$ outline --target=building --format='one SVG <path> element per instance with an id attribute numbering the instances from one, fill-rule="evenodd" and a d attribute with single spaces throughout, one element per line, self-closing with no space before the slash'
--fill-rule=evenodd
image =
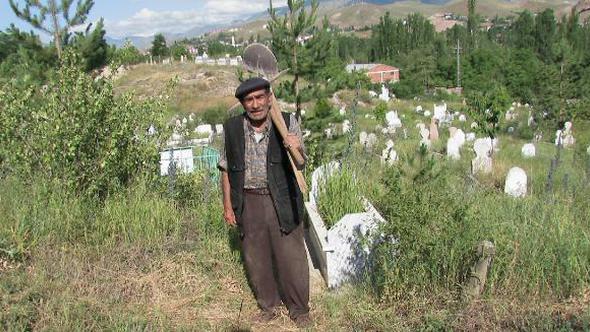
<path id="1" fill-rule="evenodd" d="M 346 66 L 346 70 L 350 73 L 354 71 L 365 71 L 371 80 L 372 83 L 392 83 L 400 81 L 400 69 L 396 67 L 391 66 L 382 64 L 350 64 Z"/>

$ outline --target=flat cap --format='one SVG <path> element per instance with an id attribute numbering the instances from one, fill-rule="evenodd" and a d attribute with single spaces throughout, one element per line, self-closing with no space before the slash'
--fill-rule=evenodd
<path id="1" fill-rule="evenodd" d="M 263 89 L 268 89 L 270 86 L 270 82 L 263 78 L 258 77 L 254 77 L 247 80 L 241 83 L 236 90 L 235 97 L 241 100 L 242 99 L 251 92 Z"/>

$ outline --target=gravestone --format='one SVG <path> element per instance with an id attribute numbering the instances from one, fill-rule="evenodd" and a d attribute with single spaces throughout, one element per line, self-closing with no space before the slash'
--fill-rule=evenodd
<path id="1" fill-rule="evenodd" d="M 444 122 L 446 121 L 447 105 L 446 103 L 441 104 L 443 105 L 438 105 L 434 104 L 434 113 L 433 117 L 440 121 L 438 122 L 440 123 Z"/>
<path id="2" fill-rule="evenodd" d="M 432 115 L 430 111 L 426 110 L 427 111 L 424 111 L 423 115 L 428 118 L 428 117 L 432 117 L 430 116 Z"/>
<path id="3" fill-rule="evenodd" d="M 421 138 L 420 145 L 422 145 L 426 147 L 426 148 L 430 148 L 431 144 L 430 140 L 429 139 L 429 130 L 425 128 L 422 128 L 420 131 Z"/>
<path id="4" fill-rule="evenodd" d="M 333 129 L 331 128 L 326 128 L 324 131 L 325 135 L 327 139 L 332 139 L 334 135 Z"/>
<path id="5" fill-rule="evenodd" d="M 367 138 L 368 136 L 367 132 L 363 131 L 359 133 L 359 139 L 360 143 L 362 146 L 366 146 L 367 142 Z"/>
<path id="6" fill-rule="evenodd" d="M 215 132 L 219 135 L 223 133 L 223 125 L 221 124 L 216 124 L 215 127 Z"/>
<path id="7" fill-rule="evenodd" d="M 188 123 L 188 120 L 185 116 L 182 120 L 182 124 L 185 125 Z"/>
<path id="8" fill-rule="evenodd" d="M 439 139 L 438 126 L 438 120 L 433 117 L 432 116 L 429 129 L 430 133 L 428 134 L 430 135 L 429 138 L 431 142 L 435 142 Z"/>
<path id="9" fill-rule="evenodd" d="M 466 140 L 466 136 L 464 132 L 460 129 L 457 129 L 455 132 L 454 136 L 453 134 L 453 138 L 458 144 L 460 149 L 463 145 L 464 145 Z"/>
<path id="10" fill-rule="evenodd" d="M 476 134 L 474 133 L 466 133 L 465 135 L 465 139 L 467 142 L 471 142 L 475 140 L 476 138 Z"/>
<path id="11" fill-rule="evenodd" d="M 375 145 L 377 142 L 377 137 L 374 133 L 370 133 L 369 135 L 368 133 L 366 145 L 367 149 L 372 149 Z"/>
<path id="12" fill-rule="evenodd" d="M 386 102 L 389 102 L 390 98 L 389 93 L 389 89 L 384 85 L 382 85 L 381 88 L 381 94 L 379 95 L 379 99 Z"/>
<path id="13" fill-rule="evenodd" d="M 462 122 L 466 122 L 466 120 L 467 120 L 465 115 L 464 114 L 460 114 L 458 118 L 459 121 Z"/>
<path id="14" fill-rule="evenodd" d="M 339 113 L 342 117 L 343 116 L 346 114 L 346 106 L 342 106 L 339 111 Z"/>
<path id="15" fill-rule="evenodd" d="M 478 128 L 478 126 L 477 122 L 472 122 L 470 126 L 472 128 L 470 129 L 474 129 Z"/>
<path id="16" fill-rule="evenodd" d="M 555 144 L 556 146 L 561 145 L 563 145 L 563 131 L 561 130 L 557 130 L 555 134 Z"/>
<path id="17" fill-rule="evenodd" d="M 152 136 L 156 134 L 157 133 L 156 129 L 153 124 L 150 124 L 150 126 L 147 131 L 147 135 Z"/>
<path id="18" fill-rule="evenodd" d="M 509 170 L 505 183 L 505 190 L 504 188 L 505 193 L 513 197 L 522 197 L 526 196 L 527 192 L 527 177 L 526 172 L 522 169 L 518 167 L 514 167 Z"/>
<path id="19" fill-rule="evenodd" d="M 311 188 L 309 194 L 309 200 L 315 207 L 319 193 L 319 189 L 323 181 L 324 182 L 337 171 L 340 169 L 340 162 L 332 161 L 319 167 L 312 173 L 311 184 Z"/>
<path id="20" fill-rule="evenodd" d="M 534 144 L 530 143 L 523 145 L 522 150 L 521 148 L 521 153 L 524 158 L 531 158 L 536 156 L 536 149 Z"/>
<path id="21" fill-rule="evenodd" d="M 514 133 L 515 130 L 514 127 L 508 127 L 507 132 L 510 134 Z"/>
<path id="22" fill-rule="evenodd" d="M 416 106 L 415 111 L 416 113 L 420 113 L 423 112 L 423 109 L 421 105 L 417 105 L 419 106 Z"/>
<path id="23" fill-rule="evenodd" d="M 455 135 L 457 131 L 457 128 L 455 127 L 449 127 L 449 138 L 453 138 Z"/>
<path id="24" fill-rule="evenodd" d="M 398 128 L 402 127 L 402 123 L 398 116 L 397 112 L 393 111 L 389 111 L 391 112 L 386 113 L 385 118 L 386 118 L 386 122 L 389 128 L 390 127 L 394 128 Z"/>
<path id="25" fill-rule="evenodd" d="M 342 130 L 344 134 L 348 133 L 351 129 L 350 121 L 348 120 L 344 120 L 342 126 Z"/>
<path id="26" fill-rule="evenodd" d="M 394 149 L 394 143 L 391 139 L 386 142 L 386 147 L 382 150 L 381 159 L 381 163 L 384 164 L 393 165 L 398 159 L 397 153 Z"/>
<path id="27" fill-rule="evenodd" d="M 374 98 L 378 96 L 378 95 L 377 93 L 373 91 L 369 91 L 369 95 Z"/>
<path id="28" fill-rule="evenodd" d="M 209 124 L 204 124 L 196 127 L 194 131 L 199 134 L 212 134 L 213 132 L 212 126 Z"/>
<path id="29" fill-rule="evenodd" d="M 482 173 L 485 174 L 491 173 L 492 171 L 493 162 L 491 157 L 493 146 L 490 138 L 479 138 L 474 141 L 474 149 L 476 156 L 472 161 L 472 174 Z"/>
<path id="30" fill-rule="evenodd" d="M 460 147 L 457 141 L 453 138 L 449 138 L 447 142 L 447 157 L 453 160 L 459 160 L 460 158 Z"/>

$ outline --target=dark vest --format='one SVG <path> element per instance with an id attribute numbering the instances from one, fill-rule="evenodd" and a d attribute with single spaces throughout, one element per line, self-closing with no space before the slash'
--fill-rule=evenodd
<path id="1" fill-rule="evenodd" d="M 302 193 L 300 191 L 285 148 L 283 146 L 283 140 L 273 126 L 271 126 L 267 156 L 267 173 L 268 185 L 282 232 L 288 234 L 300 224 L 303 218 L 304 209 Z M 245 136 L 243 124 L 245 113 L 228 119 L 224 125 L 226 154 L 228 166 L 228 173 L 231 190 L 231 204 L 238 222 L 240 222 L 243 209 L 243 197 L 245 161 Z M 282 113 L 286 124 L 289 128 L 290 118 L 289 113 Z"/>

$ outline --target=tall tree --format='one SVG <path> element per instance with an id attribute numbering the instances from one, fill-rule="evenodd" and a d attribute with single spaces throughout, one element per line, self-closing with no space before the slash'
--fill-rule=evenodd
<path id="1" fill-rule="evenodd" d="M 152 56 L 167 56 L 169 52 L 168 47 L 167 48 L 165 37 L 161 33 L 155 35 L 152 44 L 152 48 L 151 46 L 150 52 Z"/>
<path id="2" fill-rule="evenodd" d="M 40 0 L 24 0 L 24 7 L 21 9 L 19 5 L 13 0 L 9 0 L 9 3 L 16 16 L 28 22 L 35 28 L 52 35 L 56 48 L 58 56 L 61 60 L 63 46 L 68 32 L 72 27 L 80 25 L 86 21 L 88 13 L 94 4 L 94 0 L 78 0 L 74 15 L 70 17 L 70 10 L 73 0 L 62 0 L 58 5 L 57 0 L 48 0 L 44 2 Z M 48 17 L 50 22 L 45 22 Z"/>
<path id="3" fill-rule="evenodd" d="M 319 0 L 312 0 L 310 11 L 306 12 L 304 0 L 287 0 L 288 11 L 281 17 L 273 6 L 272 0 L 269 0 L 269 8 L 270 20 L 268 23 L 268 28 L 272 36 L 271 42 L 274 51 L 290 70 L 294 77 L 291 84 L 292 89 L 295 93 L 296 109 L 296 114 L 299 119 L 301 112 L 301 98 L 299 92 L 299 79 L 302 74 L 301 57 L 304 47 L 302 38 L 307 36 L 314 26 L 317 17 L 316 15 L 319 4 Z"/>

